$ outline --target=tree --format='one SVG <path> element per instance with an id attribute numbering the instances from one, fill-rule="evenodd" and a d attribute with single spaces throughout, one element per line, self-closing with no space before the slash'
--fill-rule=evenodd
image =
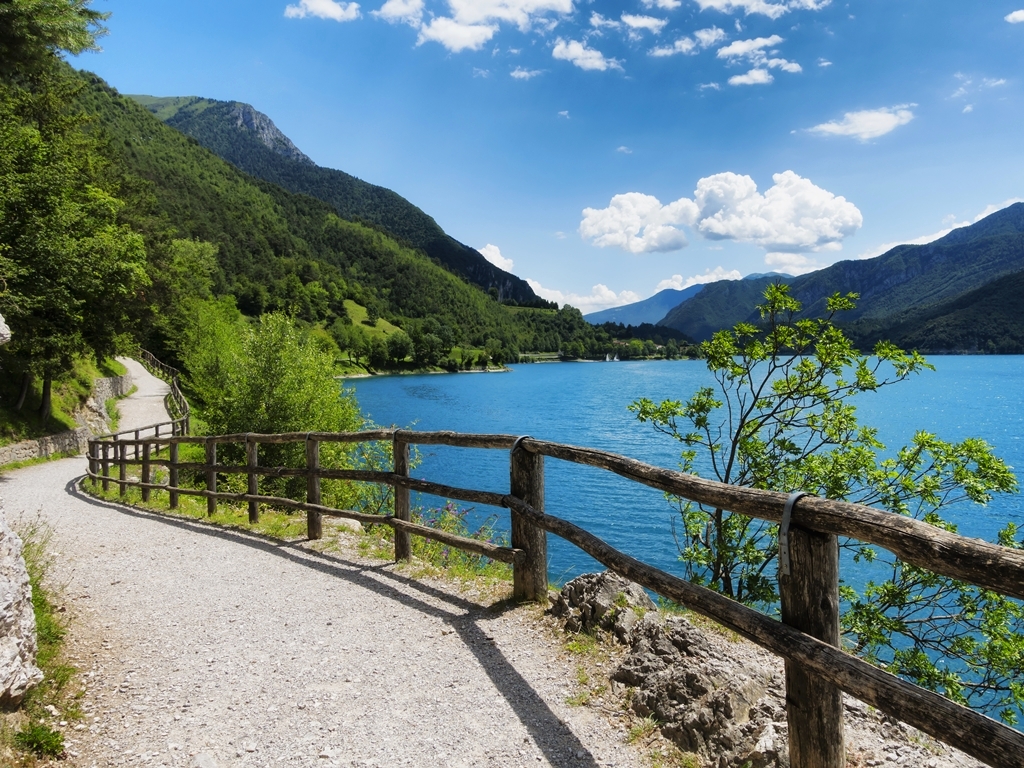
<path id="1" fill-rule="evenodd" d="M 388 336 L 386 340 L 387 344 L 388 355 L 391 361 L 395 364 L 401 364 L 413 351 L 413 343 L 409 336 L 402 330 L 398 330 Z"/>
<path id="2" fill-rule="evenodd" d="M 33 74 L 50 66 L 60 52 L 76 54 L 96 48 L 95 39 L 106 32 L 100 23 L 110 15 L 89 9 L 90 0 L 4 0 L 0 5 L 0 76 L 6 79 Z"/>
<path id="3" fill-rule="evenodd" d="M 873 428 L 858 424 L 853 397 L 891 385 L 932 368 L 922 357 L 879 342 L 871 358 L 858 353 L 833 321 L 837 313 L 854 308 L 855 294 L 831 296 L 824 318 L 798 318 L 800 304 L 790 296 L 788 286 L 777 284 L 766 288 L 761 327 L 745 323 L 717 333 L 700 347 L 716 386 L 700 388 L 687 402 L 638 400 L 629 407 L 639 420 L 683 443 L 681 469 L 731 484 L 778 491 L 802 490 L 824 497 L 872 505 L 949 529 L 956 528 L 942 518 L 942 509 L 960 502 L 986 503 L 993 494 L 1016 491 L 1016 478 L 983 440 L 970 438 L 954 444 L 919 431 L 909 445 L 890 455 Z M 1024 609 L 1018 602 L 915 568 L 869 547 L 845 543 L 855 558 L 884 563 L 881 580 L 868 582 L 861 594 L 845 585 L 843 627 L 857 652 L 899 674 L 961 702 L 1000 712 L 1009 722 L 1024 701 Z M 772 607 L 777 601 L 774 574 L 778 545 L 776 525 L 675 498 L 680 516 L 675 532 L 687 578 L 746 603 Z M 1020 547 L 1012 524 L 1000 536 L 1000 544 Z"/>

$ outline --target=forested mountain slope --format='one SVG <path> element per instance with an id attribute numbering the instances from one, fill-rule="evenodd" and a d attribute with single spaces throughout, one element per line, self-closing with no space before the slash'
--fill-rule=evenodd
<path id="1" fill-rule="evenodd" d="M 525 281 L 491 264 L 478 252 L 447 235 L 429 215 L 393 191 L 361 180 L 341 171 L 317 166 L 277 129 L 268 117 L 247 104 L 188 97 L 131 96 L 168 125 L 195 139 L 218 156 L 247 173 L 296 193 L 309 195 L 327 203 L 344 219 L 367 222 L 378 227 L 402 242 L 422 251 L 456 274 L 485 289 L 496 288 L 500 299 L 527 304 L 537 301 L 537 296 Z"/>
<path id="2" fill-rule="evenodd" d="M 584 316 L 587 321 L 594 324 L 612 322 L 636 326 L 646 323 L 657 324 L 672 309 L 700 292 L 704 285 L 694 285 L 681 290 L 665 289 L 646 299 L 630 304 L 599 311 Z"/>
<path id="3" fill-rule="evenodd" d="M 976 307 L 980 298 L 997 286 L 998 279 L 1024 270 L 1024 203 L 1013 204 L 972 225 L 956 229 L 935 242 L 924 245 L 902 245 L 872 259 L 839 262 L 827 268 L 794 278 L 784 278 L 792 287 L 792 292 L 810 314 L 819 315 L 825 311 L 825 299 L 836 292 L 860 294 L 857 309 L 845 316 L 844 323 L 856 322 L 861 343 L 870 347 L 869 335 L 901 327 L 901 334 L 923 339 L 912 331 L 919 319 L 933 316 L 932 309 L 942 314 L 960 297 L 979 289 L 979 296 L 971 301 Z M 759 281 L 724 281 L 707 286 L 699 295 L 677 307 L 660 322 L 698 339 L 706 339 L 715 331 L 745 320 L 755 322 L 759 295 L 747 295 Z M 948 338 L 968 338 L 965 326 Z M 963 314 L 958 322 L 948 315 L 946 329 L 952 331 L 948 323 L 965 322 Z M 1022 322 L 1007 314 L 1007 321 Z"/>

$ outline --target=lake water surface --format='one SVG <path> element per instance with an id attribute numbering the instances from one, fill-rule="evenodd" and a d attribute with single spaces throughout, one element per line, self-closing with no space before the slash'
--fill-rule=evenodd
<path id="1" fill-rule="evenodd" d="M 518 365 L 509 373 L 396 376 L 350 380 L 361 406 L 377 424 L 416 429 L 515 434 L 607 450 L 664 467 L 677 468 L 680 443 L 637 422 L 626 406 L 638 398 L 686 400 L 698 387 L 713 383 L 703 361 L 628 361 L 615 363 L 574 363 Z M 862 424 L 879 427 L 881 440 L 893 450 L 909 441 L 916 430 L 926 430 L 950 441 L 983 437 L 1009 465 L 1024 469 L 1024 356 L 949 356 L 928 359 L 937 369 L 875 393 L 865 393 L 854 398 Z M 670 572 L 681 574 L 672 530 L 673 511 L 661 493 L 603 471 L 549 459 L 545 460 L 546 511 L 575 522 L 630 555 Z M 413 475 L 444 484 L 506 493 L 508 489 L 508 453 L 503 451 L 421 446 L 421 463 Z M 968 504 L 947 513 L 965 535 L 992 539 L 1008 520 L 1024 526 L 1024 505 L 1019 495 L 999 497 L 986 507 Z M 549 572 L 558 583 L 600 566 L 573 546 L 554 536 L 549 537 Z M 500 528 L 508 529 L 508 510 L 477 508 L 480 518 L 497 514 Z M 413 504 L 429 505 L 439 501 L 431 497 L 413 498 Z"/>

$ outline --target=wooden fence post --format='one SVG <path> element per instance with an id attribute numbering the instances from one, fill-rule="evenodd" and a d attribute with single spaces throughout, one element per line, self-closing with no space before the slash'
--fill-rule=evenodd
<path id="1" fill-rule="evenodd" d="M 127 491 L 127 446 L 119 442 L 115 436 L 115 449 L 117 456 L 119 484 L 119 496 L 124 497 Z"/>
<path id="2" fill-rule="evenodd" d="M 151 482 L 151 444 L 147 441 L 142 448 L 142 458 L 141 475 L 140 479 L 143 486 L 141 490 L 142 501 L 147 503 L 150 499 L 150 489 L 144 486 Z"/>
<path id="3" fill-rule="evenodd" d="M 511 547 L 525 551 L 525 557 L 513 565 L 513 599 L 539 602 L 547 599 L 548 582 L 547 575 L 547 539 L 545 531 L 535 526 L 513 509 L 511 515 Z M 510 494 L 522 500 L 538 511 L 544 512 L 544 472 L 543 455 L 532 454 L 520 446 L 518 439 L 511 452 L 510 469 Z"/>
<path id="4" fill-rule="evenodd" d="M 789 575 L 780 570 L 781 619 L 784 623 L 833 646 L 840 647 L 839 615 L 839 561 L 838 540 L 835 535 L 823 534 L 792 526 L 788 533 Z M 785 664 L 787 717 L 789 726 L 789 756 L 791 768 L 843 768 L 846 764 L 845 756 L 842 693 L 840 689 L 806 672 L 803 667 L 787 660 Z"/>
<path id="5" fill-rule="evenodd" d="M 91 479 L 92 487 L 95 488 L 98 482 L 95 476 L 98 472 L 98 463 L 97 459 L 98 453 L 97 441 L 89 440 L 88 459 L 88 465 L 89 471 L 92 475 Z"/>
<path id="6" fill-rule="evenodd" d="M 319 441 L 307 438 L 306 449 L 307 487 L 307 504 L 321 505 L 321 485 L 320 478 L 316 473 L 320 467 L 320 458 Z M 322 538 L 322 518 L 321 513 L 309 510 L 307 514 L 307 537 L 311 540 L 317 540 Z"/>
<path id="7" fill-rule="evenodd" d="M 217 491 L 217 476 L 216 472 L 217 454 L 217 447 L 215 442 L 212 437 L 207 437 L 205 445 L 206 481 L 207 491 L 214 493 Z M 208 516 L 213 516 L 216 511 L 216 499 L 213 496 L 207 497 L 207 512 Z"/>
<path id="8" fill-rule="evenodd" d="M 109 492 L 109 487 L 110 465 L 109 456 L 110 442 L 104 441 L 102 445 L 102 473 L 103 477 L 102 484 L 102 488 L 104 492 Z"/>
<path id="9" fill-rule="evenodd" d="M 248 485 L 247 492 L 250 496 L 254 496 L 258 494 L 258 476 L 255 471 L 258 464 L 258 443 L 246 436 L 246 450 L 248 473 Z M 248 519 L 250 524 L 254 524 L 259 522 L 259 511 L 258 502 L 251 500 L 248 503 Z"/>
<path id="10" fill-rule="evenodd" d="M 139 445 L 140 435 L 140 430 L 136 429 L 134 433 L 134 438 L 135 442 L 134 447 L 134 460 L 138 461 L 140 457 Z"/>
<path id="11" fill-rule="evenodd" d="M 169 444 L 169 478 L 168 482 L 169 488 L 169 509 L 178 509 L 179 499 L 177 491 L 178 483 L 179 479 L 178 474 L 178 459 L 179 445 L 176 441 Z"/>
<path id="12" fill-rule="evenodd" d="M 154 428 L 154 436 L 157 441 L 155 444 L 155 454 L 159 457 L 160 449 L 160 445 L 159 441 L 160 433 L 160 424 L 156 424 Z"/>
<path id="13" fill-rule="evenodd" d="M 409 444 L 401 440 L 396 436 L 393 442 L 394 474 L 405 477 L 409 476 Z M 411 521 L 410 492 L 408 488 L 395 485 L 393 490 L 394 494 L 394 515 L 397 520 Z M 412 555 L 410 534 L 406 531 L 395 529 L 395 561 L 409 561 Z"/>

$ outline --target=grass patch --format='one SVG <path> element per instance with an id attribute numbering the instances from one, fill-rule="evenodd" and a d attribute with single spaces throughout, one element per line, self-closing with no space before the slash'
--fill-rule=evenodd
<path id="1" fill-rule="evenodd" d="M 4 372 L 0 379 L 0 446 L 76 429 L 77 425 L 73 416 L 74 412 L 83 406 L 91 394 L 93 383 L 96 379 L 123 375 L 128 372 L 123 365 L 111 359 L 98 363 L 91 357 L 83 357 L 76 360 L 72 370 L 54 379 L 52 386 L 52 414 L 45 423 L 41 422 L 37 414 L 41 402 L 42 382 L 38 377 L 33 380 L 24 404 L 20 412 L 13 407 L 20 395 L 22 376 L 10 368 L 6 360 L 0 362 Z"/>
<path id="2" fill-rule="evenodd" d="M 659 724 L 654 717 L 649 716 L 636 721 L 628 730 L 626 739 L 627 743 L 631 744 L 648 739 L 652 735 L 658 730 Z"/>
<path id="3" fill-rule="evenodd" d="M 38 646 L 36 663 L 44 675 L 43 682 L 28 692 L 18 710 L 4 715 L 0 738 L 4 755 L 11 765 L 36 766 L 40 758 L 59 757 L 64 753 L 64 741 L 59 722 L 81 720 L 80 700 L 83 693 L 76 680 L 77 670 L 66 661 L 65 650 L 67 623 L 60 603 L 61 590 L 50 582 L 48 574 L 51 563 L 51 530 L 40 521 L 23 522 L 15 526 L 24 546 L 23 552 L 32 592 L 32 604 L 36 622 Z"/>
<path id="4" fill-rule="evenodd" d="M 580 632 L 571 636 L 566 642 L 565 646 L 568 651 L 575 655 L 592 655 L 596 653 L 600 650 L 599 642 L 595 636 L 584 632 Z"/>
<path id="5" fill-rule="evenodd" d="M 683 752 L 673 746 L 663 750 L 654 750 L 647 755 L 650 762 L 651 768 L 703 768 L 703 763 L 697 754 L 689 752 Z"/>
<path id="6" fill-rule="evenodd" d="M 366 322 L 368 319 L 368 313 L 366 308 L 347 298 L 344 302 L 345 310 L 354 325 L 358 325 L 371 337 L 378 336 L 383 338 L 400 329 L 383 318 L 378 318 L 376 325 L 370 325 Z"/>

